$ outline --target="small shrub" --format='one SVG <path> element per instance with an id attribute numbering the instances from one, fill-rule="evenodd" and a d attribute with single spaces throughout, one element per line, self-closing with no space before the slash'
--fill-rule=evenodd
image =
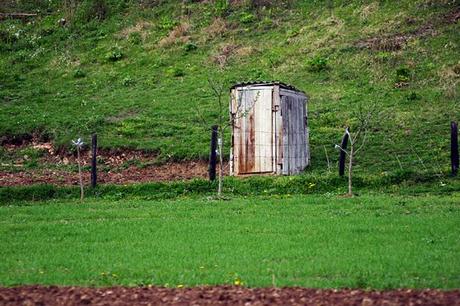
<path id="1" fill-rule="evenodd" d="M 181 77 L 185 75 L 185 71 L 184 73 L 183 69 L 176 67 L 172 67 L 167 70 L 167 74 L 174 77 Z"/>
<path id="2" fill-rule="evenodd" d="M 131 76 L 126 76 L 122 81 L 122 85 L 127 87 L 131 86 L 135 84 L 135 80 L 130 77 Z"/>
<path id="3" fill-rule="evenodd" d="M 407 101 L 413 101 L 420 100 L 421 97 L 415 92 L 410 92 L 412 93 L 408 94 L 407 99 Z"/>
<path id="4" fill-rule="evenodd" d="M 118 47 L 114 47 L 106 56 L 107 60 L 111 62 L 115 62 L 121 60 L 124 56 L 124 55 L 121 49 L 117 46 Z"/>
<path id="5" fill-rule="evenodd" d="M 80 69 L 76 69 L 73 74 L 73 77 L 76 78 L 82 78 L 86 77 L 86 72 Z"/>
<path id="6" fill-rule="evenodd" d="M 183 47 L 184 51 L 186 52 L 190 52 L 196 50 L 198 48 L 197 45 L 191 42 L 186 43 Z"/>
<path id="7" fill-rule="evenodd" d="M 117 127 L 117 132 L 121 135 L 126 137 L 130 137 L 135 136 L 137 131 L 138 131 L 138 126 L 135 122 L 131 121 L 122 121 L 119 127 Z"/>
<path id="8" fill-rule="evenodd" d="M 409 82 L 410 78 L 411 71 L 410 70 L 408 67 L 401 67 L 397 69 L 395 75 L 395 82 L 398 84 L 406 84 Z"/>
<path id="9" fill-rule="evenodd" d="M 82 1 L 82 3 L 78 5 L 78 8 L 76 14 L 76 23 L 87 23 L 93 20 L 97 20 L 101 21 L 106 19 L 109 14 L 109 7 L 105 0 L 94 0 L 90 1 Z"/>
<path id="10" fill-rule="evenodd" d="M 314 72 L 319 72 L 324 71 L 329 69 L 328 63 L 328 59 L 319 55 L 312 58 L 307 61 L 307 67 L 309 71 Z"/>
<path id="11" fill-rule="evenodd" d="M 255 16 L 252 14 L 248 12 L 245 12 L 241 13 L 239 20 L 241 23 L 246 24 L 252 23 L 255 19 Z"/>
<path id="12" fill-rule="evenodd" d="M 263 29 L 269 30 L 268 29 L 272 28 L 273 24 L 274 24 L 272 19 L 268 17 L 265 17 L 261 20 L 260 25 Z"/>
<path id="13" fill-rule="evenodd" d="M 142 42 L 142 38 L 141 33 L 137 32 L 132 32 L 134 33 L 130 33 L 129 36 L 128 41 L 133 45 L 140 45 Z"/>
<path id="14" fill-rule="evenodd" d="M 159 28 L 163 30 L 169 31 L 173 29 L 177 23 L 169 16 L 166 15 L 162 17 L 159 24 Z"/>
<path id="15" fill-rule="evenodd" d="M 300 33 L 299 29 L 291 28 L 293 29 L 289 29 L 286 34 L 287 34 L 288 39 L 289 38 L 292 38 L 298 36 Z"/>
<path id="16" fill-rule="evenodd" d="M 227 15 L 230 5 L 229 0 L 216 0 L 214 4 L 215 15 L 221 17 L 223 17 Z"/>
<path id="17" fill-rule="evenodd" d="M 381 51 L 377 53 L 376 56 L 377 61 L 382 62 L 387 62 L 390 58 L 391 60 L 391 53 L 389 53 L 391 52 Z"/>

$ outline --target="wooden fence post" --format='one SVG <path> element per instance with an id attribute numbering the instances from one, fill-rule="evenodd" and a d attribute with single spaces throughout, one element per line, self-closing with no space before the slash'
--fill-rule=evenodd
<path id="1" fill-rule="evenodd" d="M 347 126 L 346 130 L 345 134 L 344 134 L 342 139 L 340 152 L 339 155 L 339 176 L 344 176 L 345 170 L 346 153 L 345 152 L 347 148 L 348 141 L 349 137 L 348 128 Z"/>
<path id="2" fill-rule="evenodd" d="M 452 121 L 451 124 L 451 164 L 452 176 L 456 176 L 458 172 L 459 166 L 459 157 L 458 136 L 458 128 L 457 123 Z"/>
<path id="3" fill-rule="evenodd" d="M 96 187 L 97 183 L 97 134 L 93 134 L 92 137 L 92 152 L 91 171 L 91 187 L 94 188 Z"/>
<path id="4" fill-rule="evenodd" d="M 211 142 L 210 151 L 209 173 L 209 180 L 213 182 L 216 178 L 216 173 L 217 153 L 217 145 L 218 131 L 218 127 L 219 126 L 216 125 L 212 126 Z"/>

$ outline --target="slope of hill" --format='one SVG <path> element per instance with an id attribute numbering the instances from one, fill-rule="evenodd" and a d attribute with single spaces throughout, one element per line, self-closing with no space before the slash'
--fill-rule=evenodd
<path id="1" fill-rule="evenodd" d="M 309 114 L 313 169 L 327 170 L 327 157 L 334 166 L 337 153 L 332 146 L 339 142 L 345 126 L 355 127 L 359 111 L 374 107 L 376 116 L 367 144 L 359 155 L 357 164 L 361 171 L 376 173 L 399 170 L 426 169 L 437 172 L 448 171 L 449 121 L 460 119 L 459 87 L 460 71 L 460 5 L 458 1 L 283 1 L 201 1 L 64 1 L 68 4 L 37 0 L 25 7 L 14 7 L 20 1 L 1 8 L 5 13 L 21 9 L 37 13 L 37 17 L 19 20 L 8 18 L 0 21 L 0 132 L 3 145 L 34 137 L 52 141 L 56 146 L 66 148 L 72 138 L 81 137 L 87 140 L 92 132 L 97 132 L 103 148 L 131 148 L 157 152 L 163 160 L 201 159 L 208 156 L 209 127 L 216 122 L 216 102 L 208 83 L 209 79 L 228 85 L 241 80 L 279 80 L 290 83 L 307 92 L 310 97 Z M 0 155 L 8 154 L 2 149 Z"/>

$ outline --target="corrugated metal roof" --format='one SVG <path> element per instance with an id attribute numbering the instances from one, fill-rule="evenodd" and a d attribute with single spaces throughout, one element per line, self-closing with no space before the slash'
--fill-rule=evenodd
<path id="1" fill-rule="evenodd" d="M 306 93 L 303 91 L 298 89 L 292 85 L 288 84 L 278 81 L 250 81 L 246 82 L 241 82 L 234 85 L 229 89 L 235 89 L 233 88 L 240 87 L 254 85 L 269 86 L 278 85 L 283 88 L 296 91 L 299 92 Z"/>

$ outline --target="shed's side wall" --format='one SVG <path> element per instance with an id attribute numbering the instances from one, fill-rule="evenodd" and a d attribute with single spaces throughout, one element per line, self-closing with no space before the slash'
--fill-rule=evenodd
<path id="1" fill-rule="evenodd" d="M 308 163 L 309 148 L 307 140 L 306 113 L 306 98 L 304 95 L 294 94 L 291 91 L 284 95 L 281 91 L 281 114 L 282 118 L 283 146 L 282 173 L 288 175 L 298 173 L 304 170 Z"/>

